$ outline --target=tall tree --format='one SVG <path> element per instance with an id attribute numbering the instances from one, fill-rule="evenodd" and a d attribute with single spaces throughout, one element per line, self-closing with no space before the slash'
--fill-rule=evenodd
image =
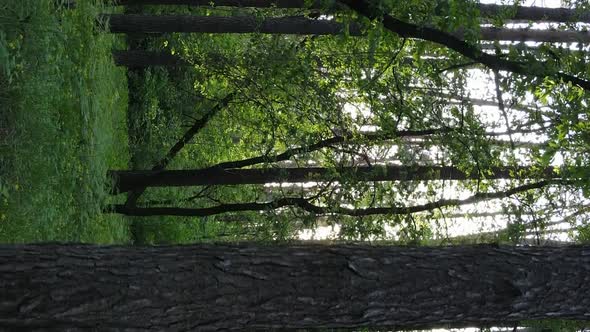
<path id="1" fill-rule="evenodd" d="M 408 215 L 421 212 L 427 212 L 442 208 L 469 205 L 494 199 L 501 199 L 536 189 L 540 189 L 559 182 L 545 180 L 537 182 L 526 184 L 502 191 L 492 192 L 479 192 L 465 199 L 442 199 L 419 205 L 405 206 L 386 206 L 359 208 L 349 208 L 334 204 L 327 206 L 322 206 L 311 203 L 318 195 L 309 198 L 299 197 L 286 197 L 267 202 L 255 202 L 222 204 L 215 206 L 200 208 L 164 207 L 131 207 L 123 205 L 115 205 L 110 208 L 109 212 L 138 216 L 156 216 L 160 215 L 179 216 L 196 216 L 200 217 L 235 212 L 254 211 L 258 212 L 281 209 L 287 207 L 296 207 L 314 215 L 328 214 L 345 215 L 359 217 L 378 215 Z"/>
<path id="2" fill-rule="evenodd" d="M 509 6 L 493 4 L 479 4 L 479 10 L 483 16 L 505 15 L 507 13 L 509 18 L 517 20 L 538 21 L 572 22 L 583 22 L 590 23 L 590 13 L 586 11 L 566 8 L 554 8 L 530 6 Z"/>
<path id="3" fill-rule="evenodd" d="M 153 187 L 216 185 L 262 184 L 280 182 L 311 182 L 344 181 L 348 179 L 360 181 L 405 181 L 438 180 L 495 179 L 558 178 L 565 176 L 553 167 L 548 167 L 540 172 L 530 173 L 530 167 L 492 167 L 483 174 L 476 172 L 465 172 L 455 167 L 449 166 L 418 166 L 376 165 L 369 166 L 330 168 L 316 167 L 294 168 L 223 169 L 219 168 L 213 168 L 193 170 L 172 170 L 138 171 L 112 170 L 108 173 L 114 180 L 113 192 L 124 192 L 138 188 Z"/>
<path id="4" fill-rule="evenodd" d="M 261 19 L 250 16 L 198 16 L 176 15 L 137 15 L 112 14 L 103 16 L 109 21 L 110 31 L 114 33 L 155 33 L 178 32 L 221 33 L 256 33 L 310 35 L 324 35 L 349 34 L 355 36 L 362 35 L 359 25 L 354 24 L 349 26 L 329 20 L 313 20 L 302 16 L 298 17 L 289 17 Z"/>
<path id="5" fill-rule="evenodd" d="M 364 34 L 359 24 L 351 23 L 347 25 L 330 20 L 315 20 L 300 16 L 259 19 L 251 16 L 197 16 L 175 15 L 137 15 L 112 14 L 104 16 L 109 22 L 110 31 L 114 33 L 157 33 L 180 32 L 215 33 L 258 33 L 308 35 L 328 35 L 347 34 L 353 36 L 360 36 Z M 511 29 L 480 27 L 480 40 L 497 40 L 547 42 L 578 42 L 585 43 L 590 42 L 590 32 L 517 29 Z M 463 32 L 457 31 L 452 34 L 458 38 L 462 38 Z"/>
<path id="6" fill-rule="evenodd" d="M 587 320 L 590 297 L 587 285 L 590 273 L 590 247 L 500 247 L 496 246 L 432 247 L 417 248 L 357 245 L 344 246 L 298 245 L 268 247 L 255 245 L 199 245 L 176 247 L 107 247 L 76 245 L 5 245 L 0 248 L 0 296 L 0 326 L 9 330 L 59 329 L 82 330 L 233 330 L 373 327 L 395 329 L 409 329 L 448 326 L 511 324 L 533 319 L 570 319 Z"/>
<path id="7" fill-rule="evenodd" d="M 590 13 L 575 10 L 567 8 L 553 8 L 529 6 L 519 6 L 488 4 L 478 4 L 481 15 L 487 17 L 501 15 L 506 15 L 511 19 L 517 20 L 538 21 L 573 22 L 585 22 L 590 23 Z M 120 5 L 178 5 L 201 6 L 215 6 L 271 8 L 299 8 L 322 9 L 333 7 L 336 5 L 336 1 L 328 2 L 329 1 L 283 0 L 217 0 L 213 1 L 207 0 L 117 0 L 116 3 Z M 448 1 L 441 0 L 439 6 L 446 6 Z"/>

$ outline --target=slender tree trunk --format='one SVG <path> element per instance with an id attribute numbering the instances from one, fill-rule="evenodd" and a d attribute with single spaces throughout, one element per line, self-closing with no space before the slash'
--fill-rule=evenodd
<path id="1" fill-rule="evenodd" d="M 567 8 L 552 8 L 536 7 L 487 4 L 479 4 L 480 14 L 485 17 L 495 16 L 505 12 L 514 13 L 510 18 L 516 20 L 544 21 L 565 22 L 586 22 L 590 23 L 590 13 L 575 10 Z M 292 0 L 191 0 L 117 0 L 118 5 L 180 5 L 203 6 L 218 6 L 241 7 L 274 8 L 302 8 L 325 9 L 327 2 L 318 1 Z"/>
<path id="2" fill-rule="evenodd" d="M 522 320 L 545 319 L 565 319 L 588 320 L 590 308 L 590 247 L 513 247 L 477 246 L 418 248 L 357 245 L 341 246 L 313 245 L 263 246 L 245 245 L 200 245 L 173 247 L 107 247 L 76 245 L 5 245 L 0 248 L 0 327 L 12 331 L 19 330 L 180 331 L 254 330 L 320 328 L 369 328 L 406 329 L 474 325 L 515 324 Z"/>
<path id="3" fill-rule="evenodd" d="M 165 51 L 156 52 L 144 50 L 115 50 L 112 52 L 114 61 L 117 66 L 124 66 L 130 68 L 140 68 L 156 66 L 173 67 L 188 66 L 192 65 L 190 63 L 178 56 Z"/>
<path id="4" fill-rule="evenodd" d="M 114 33 L 166 33 L 170 32 L 223 33 L 256 33 L 310 35 L 332 35 L 343 34 L 348 30 L 348 34 L 358 36 L 362 34 L 360 27 L 355 24 L 345 25 L 341 23 L 328 20 L 314 20 L 303 17 L 290 17 L 259 19 L 251 16 L 199 16 L 177 15 L 140 15 L 107 14 L 103 16 L 109 20 L 110 31 Z"/>
<path id="5" fill-rule="evenodd" d="M 454 167 L 448 166 L 399 166 L 395 165 L 377 166 L 345 167 L 337 169 L 316 167 L 300 168 L 291 168 L 225 169 L 217 168 L 190 170 L 164 170 L 158 171 L 110 170 L 107 175 L 114 179 L 114 192 L 123 192 L 145 187 L 193 186 L 206 185 L 229 185 L 260 184 L 280 182 L 323 182 L 347 178 L 362 181 L 399 181 L 422 180 L 460 180 L 485 178 L 490 179 L 556 178 L 563 176 L 551 167 L 546 168 L 539 173 L 530 174 L 529 167 L 500 167 L 492 168 L 491 173 L 483 177 L 476 173 L 468 174 Z"/>
<path id="6" fill-rule="evenodd" d="M 519 6 L 510 6 L 491 4 L 479 4 L 479 8 L 482 16 L 494 16 L 504 12 L 512 13 L 515 9 L 515 14 L 510 16 L 511 19 L 519 20 L 542 21 L 567 22 L 586 22 L 590 23 L 590 12 L 586 11 L 578 11 L 566 8 L 554 8 Z"/>
<path id="7" fill-rule="evenodd" d="M 244 7 L 267 8 L 325 8 L 320 1 L 292 0 L 116 0 L 117 4 L 122 5 L 179 5 L 202 6 L 211 6 Z"/>
<path id="8" fill-rule="evenodd" d="M 546 187 L 558 181 L 543 180 L 515 187 L 504 191 L 488 192 L 479 192 L 464 199 L 441 199 L 420 205 L 400 206 L 388 206 L 357 208 L 349 208 L 339 205 L 324 206 L 312 204 L 314 198 L 292 197 L 285 197 L 270 201 L 262 202 L 232 203 L 200 208 L 168 207 L 131 207 L 115 204 L 105 210 L 112 212 L 136 216 L 156 216 L 160 215 L 177 216 L 195 216 L 202 217 L 234 212 L 275 210 L 287 207 L 294 207 L 315 215 L 334 214 L 353 216 L 388 215 L 405 215 L 433 210 L 453 206 L 463 206 L 494 199 L 503 199 L 516 194 Z"/>
<path id="9" fill-rule="evenodd" d="M 359 36 L 363 34 L 360 26 L 356 24 L 347 25 L 329 20 L 315 20 L 304 17 L 288 17 L 259 19 L 249 16 L 198 16 L 176 15 L 135 15 L 112 14 L 103 16 L 109 19 L 111 33 L 158 33 L 181 32 L 212 33 L 257 33 L 311 35 L 332 35 L 343 34 L 348 27 L 348 35 Z M 551 42 L 590 42 L 590 33 L 575 31 L 555 31 L 520 29 L 506 29 L 482 27 L 480 30 L 481 34 L 481 40 L 501 40 Z M 462 32 L 456 32 L 455 37 L 462 38 Z"/>
<path id="10" fill-rule="evenodd" d="M 480 27 L 481 35 L 481 40 L 487 40 L 522 41 L 558 43 L 570 43 L 575 42 L 582 43 L 586 43 L 590 42 L 590 32 L 584 31 L 560 31 L 546 30 L 524 29 L 514 29 L 494 28 Z"/>
<path id="11" fill-rule="evenodd" d="M 163 51 L 137 50 L 114 50 L 112 53 L 116 65 L 120 66 L 124 66 L 132 68 L 137 68 L 159 66 L 170 67 L 187 66 L 191 66 L 192 64 L 181 57 L 177 55 L 170 54 L 169 52 Z M 411 57 L 404 57 L 403 63 L 407 65 L 413 65 L 416 61 Z M 440 60 L 437 59 L 428 59 L 428 61 L 436 62 Z"/>

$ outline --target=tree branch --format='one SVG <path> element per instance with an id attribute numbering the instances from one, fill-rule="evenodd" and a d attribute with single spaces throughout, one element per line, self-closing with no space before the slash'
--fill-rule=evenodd
<path id="1" fill-rule="evenodd" d="M 200 119 L 195 121 L 194 123 L 176 143 L 172 146 L 168 152 L 157 164 L 153 166 L 152 171 L 159 171 L 163 170 L 188 142 L 192 140 L 209 121 L 212 117 L 218 113 L 221 109 L 225 108 L 233 97 L 233 93 L 230 93 L 220 101 L 208 112 Z M 146 189 L 145 187 L 133 191 L 129 193 L 124 206 L 135 206 L 140 196 L 144 193 Z"/>
<path id="2" fill-rule="evenodd" d="M 259 156 L 241 160 L 224 162 L 206 168 L 203 170 L 216 169 L 222 169 L 239 168 L 256 165 L 262 163 L 273 163 L 288 160 L 292 157 L 299 154 L 313 152 L 330 146 L 334 144 L 342 143 L 355 137 L 351 133 L 345 133 L 344 135 L 340 135 L 325 139 L 307 146 L 302 146 L 285 150 L 284 152 L 276 155 L 268 156 L 270 155 Z M 361 138 L 371 141 L 375 141 L 391 139 L 399 137 L 414 137 L 431 135 L 451 131 L 451 129 L 440 128 L 442 129 L 409 130 L 397 131 L 391 134 L 381 132 L 362 134 Z"/>
<path id="3" fill-rule="evenodd" d="M 257 211 L 274 210 L 284 207 L 291 206 L 296 206 L 308 212 L 318 214 L 334 213 L 352 216 L 385 215 L 392 215 L 409 214 L 433 210 L 451 206 L 458 206 L 467 205 L 489 200 L 509 197 L 515 194 L 528 191 L 534 189 L 539 189 L 557 181 L 546 180 L 523 185 L 508 190 L 496 192 L 477 193 L 465 199 L 443 199 L 421 205 L 402 207 L 381 207 L 358 209 L 352 209 L 341 207 L 328 207 L 318 206 L 310 203 L 308 199 L 293 197 L 282 198 L 274 201 L 259 203 L 258 202 L 226 204 L 210 207 L 198 208 L 157 207 L 147 208 L 127 207 L 124 205 L 116 205 L 112 206 L 112 212 L 135 216 L 156 216 L 160 215 L 179 216 L 197 216 L 201 217 L 233 212 Z"/>
<path id="4" fill-rule="evenodd" d="M 381 18 L 385 28 L 405 38 L 415 38 L 433 42 L 442 45 L 459 53 L 492 69 L 509 71 L 513 73 L 542 78 L 549 76 L 554 76 L 579 86 L 585 90 L 590 92 L 590 81 L 579 78 L 568 74 L 551 72 L 546 70 L 541 73 L 537 73 L 530 69 L 531 67 L 545 68 L 541 62 L 535 61 L 520 62 L 503 59 L 497 56 L 485 53 L 478 48 L 451 34 L 434 28 L 418 26 L 414 24 L 401 21 L 387 14 L 381 16 L 373 9 L 368 0 L 338 0 L 360 14 L 372 20 Z"/>

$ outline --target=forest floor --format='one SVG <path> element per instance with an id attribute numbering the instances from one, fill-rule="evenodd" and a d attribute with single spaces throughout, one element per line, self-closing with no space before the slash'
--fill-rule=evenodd
<path id="1" fill-rule="evenodd" d="M 108 193 L 109 185 L 105 176 L 107 169 L 127 168 L 130 160 L 126 118 L 128 96 L 125 70 L 114 65 L 111 54 L 111 49 L 123 47 L 123 38 L 109 34 L 95 21 L 99 13 L 113 11 L 112 7 L 107 7 L 100 1 L 79 1 L 76 8 L 68 9 L 55 5 L 61 1 L 18 0 L 0 0 L 0 108 L 0 242 L 67 241 L 101 243 L 127 243 L 131 241 L 129 221 L 122 216 L 102 213 L 102 209 L 111 198 Z"/>

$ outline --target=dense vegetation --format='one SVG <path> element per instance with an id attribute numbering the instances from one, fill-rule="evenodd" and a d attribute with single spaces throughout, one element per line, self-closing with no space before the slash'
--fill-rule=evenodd
<path id="1" fill-rule="evenodd" d="M 91 242 L 180 243 L 213 240 L 275 240 L 295 238 L 299 231 L 321 225 L 336 225 L 338 238 L 388 240 L 416 243 L 445 243 L 449 241 L 506 241 L 517 244 L 563 220 L 572 236 L 585 240 L 586 191 L 587 99 L 584 77 L 588 77 L 587 54 L 581 43 L 578 50 L 548 43 L 533 47 L 481 41 L 490 38 L 480 26 L 480 8 L 469 2 L 383 2 L 378 9 L 354 4 L 352 12 L 329 2 L 308 4 L 313 8 L 258 8 L 179 6 L 117 6 L 101 1 L 88 1 L 67 7 L 65 2 L 4 2 L 1 7 L 12 14 L 2 19 L 2 117 L 2 240 L 13 242 L 60 240 Z M 164 169 L 249 168 L 275 171 L 272 183 L 291 172 L 283 167 L 322 167 L 323 180 L 289 185 L 266 184 L 214 185 L 195 187 L 158 187 L 139 190 L 135 211 L 118 209 L 127 214 L 191 214 L 203 217 L 155 216 L 134 217 L 108 213 L 111 204 L 124 204 L 125 194 L 112 196 L 107 170 L 150 170 L 165 161 Z M 165 14 L 237 18 L 251 17 L 260 22 L 286 16 L 339 23 L 343 31 L 335 35 L 265 34 L 109 34 L 108 13 L 123 13 Z M 509 227 L 474 237 L 456 237 L 444 229 L 462 222 L 495 222 Z M 174 57 L 175 65 L 120 64 L 124 51 L 111 56 L 113 48 Z M 385 12 L 416 26 L 428 26 L 429 32 L 398 31 L 367 19 Z M 394 181 L 367 181 L 356 169 L 364 167 L 378 177 L 384 163 L 406 167 Z M 516 14 L 504 9 L 485 20 L 501 27 Z M 457 182 L 436 169 L 442 165 L 470 179 Z M 201 120 L 201 127 L 171 155 L 180 138 Z M 493 79 L 479 87 L 488 91 L 477 96 L 473 83 Z M 452 44 L 451 34 L 459 30 L 465 42 Z M 413 173 L 417 165 L 426 169 L 422 179 Z M 472 205 L 502 197 L 499 203 Z M 575 29 L 573 23 L 561 23 L 564 28 Z M 493 49 L 480 55 L 475 48 Z M 582 20 L 584 6 L 576 4 Z M 457 205 L 467 205 L 467 209 L 452 209 Z"/>
<path id="2" fill-rule="evenodd" d="M 589 6 L 587 1 L 568 1 L 566 13 L 533 15 L 514 6 L 487 7 L 468 0 L 364 1 L 255 1 L 260 7 L 238 7 L 231 1 L 218 1 L 229 6 L 163 5 L 158 0 L 78 1 L 0 0 L 0 243 L 19 243 L 56 241 L 110 244 L 176 244 L 229 241 L 275 242 L 300 239 L 331 228 L 330 240 L 368 240 L 394 244 L 435 245 L 491 242 L 525 245 L 583 243 L 590 239 L 588 148 L 590 141 L 590 70 L 587 29 Z M 513 29 L 508 24 L 515 21 L 530 27 L 549 19 L 561 22 L 537 31 Z M 541 326 L 563 331 L 577 324 L 557 321 Z"/>
<path id="3" fill-rule="evenodd" d="M 289 170 L 280 171 L 282 167 L 323 167 L 324 182 L 291 185 L 211 185 L 193 189 L 189 187 L 158 187 L 148 189 L 138 202 L 141 211 L 121 211 L 129 214 L 198 215 L 207 217 L 137 217 L 134 229 L 158 242 L 171 234 L 183 234 L 185 242 L 200 238 L 205 226 L 227 228 L 221 234 L 242 234 L 233 238 L 286 239 L 314 225 L 338 225 L 337 236 L 344 239 L 392 239 L 415 243 L 446 243 L 445 223 L 493 221 L 476 217 L 483 209 L 491 210 L 509 220 L 509 228 L 475 237 L 456 238 L 449 241 L 506 241 L 517 244 L 533 233 L 540 234 L 552 223 L 565 218 L 577 231 L 574 236 L 584 239 L 585 228 L 579 224 L 586 211 L 579 174 L 583 171 L 585 91 L 574 84 L 567 84 L 567 73 L 578 73 L 577 78 L 587 76 L 587 55 L 583 48 L 576 51 L 546 44 L 532 48 L 521 44 L 502 50 L 500 44 L 482 43 L 482 47 L 497 47 L 499 66 L 485 59 L 487 67 L 431 42 L 399 37 L 380 25 L 369 22 L 356 12 L 337 11 L 320 4 L 319 10 L 262 8 L 145 6 L 129 8 L 144 14 L 183 14 L 238 18 L 251 15 L 261 22 L 278 17 L 316 17 L 323 10 L 334 15 L 332 20 L 361 29 L 362 38 L 345 34 L 322 36 L 261 34 L 171 34 L 138 40 L 132 49 L 176 56 L 175 65 L 144 68 L 142 63 L 132 70 L 131 91 L 141 91 L 132 105 L 143 105 L 140 111 L 129 112 L 132 147 L 141 149 L 141 163 L 134 163 L 134 169 L 152 169 L 191 124 L 231 97 L 229 101 L 173 160 L 167 169 L 237 168 L 225 175 L 204 174 L 193 177 L 227 181 L 239 168 L 270 169 L 289 178 Z M 454 31 L 461 26 L 469 48 L 478 38 L 477 6 L 432 8 L 436 4 L 422 1 L 410 4 L 383 4 L 398 18 L 435 26 L 440 31 Z M 430 181 L 371 182 L 358 178 L 351 168 L 368 167 L 376 173 L 384 162 L 408 166 L 407 180 L 412 180 L 412 167 L 421 166 L 451 165 L 463 173 L 476 175 L 473 181 L 446 181 L 452 178 L 434 174 Z M 439 209 L 463 202 L 441 202 L 471 193 L 474 201 L 466 199 L 465 204 L 489 199 L 483 191 L 495 197 L 511 196 L 500 204 L 478 205 L 469 210 Z M 488 93 L 478 100 L 470 85 L 489 78 L 498 78 L 487 85 Z M 515 167 L 519 170 L 505 177 L 520 180 L 498 181 L 493 174 L 496 167 Z M 527 62 L 526 70 L 514 69 L 524 76 L 506 72 L 503 63 Z M 413 214 L 404 213 L 404 207 L 429 203 L 433 204 Z M 560 178 L 547 178 L 547 167 L 562 166 Z M 494 23 L 501 26 L 511 15 L 510 11 L 494 17 Z"/>
<path id="4" fill-rule="evenodd" d="M 96 17 L 103 12 L 112 12 L 114 8 L 100 1 L 82 1 L 72 10 L 51 1 L 26 0 L 22 1 L 2 0 L 0 4 L 0 98 L 1 102 L 0 121 L 0 196 L 0 242 L 64 241 L 110 243 L 130 243 L 128 221 L 120 216 L 102 213 L 103 206 L 110 198 L 105 190 L 108 182 L 104 175 L 108 168 L 127 168 L 129 159 L 126 122 L 127 92 L 124 69 L 115 67 L 111 55 L 111 48 L 124 46 L 122 38 L 106 33 L 105 24 L 97 24 Z"/>

